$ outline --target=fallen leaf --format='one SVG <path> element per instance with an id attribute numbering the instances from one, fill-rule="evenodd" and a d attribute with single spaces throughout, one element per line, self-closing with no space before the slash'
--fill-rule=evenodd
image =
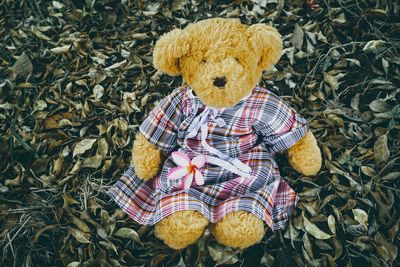
<path id="1" fill-rule="evenodd" d="M 16 62 L 14 64 L 11 69 L 14 75 L 14 79 L 16 77 L 21 77 L 19 78 L 25 79 L 32 74 L 33 70 L 33 65 L 27 54 L 24 51 L 18 58 Z"/>
<path id="2" fill-rule="evenodd" d="M 88 239 L 90 239 L 90 235 L 84 233 L 77 229 L 73 228 L 70 231 L 71 235 L 80 243 L 87 243 L 85 244 L 93 243 Z"/>
<path id="3" fill-rule="evenodd" d="M 132 229 L 128 228 L 120 228 L 114 233 L 114 237 L 115 236 L 123 238 L 131 239 L 135 241 L 141 243 L 140 238 L 136 231 Z"/>
<path id="4" fill-rule="evenodd" d="M 383 135 L 378 138 L 374 145 L 374 155 L 375 161 L 378 167 L 380 166 L 384 163 L 386 163 L 390 155 L 390 152 L 387 145 L 387 135 Z"/>
<path id="5" fill-rule="evenodd" d="M 57 47 L 50 49 L 51 52 L 55 54 L 61 54 L 68 53 L 70 51 L 71 47 L 71 45 L 64 45 L 66 46 Z"/>
<path id="6" fill-rule="evenodd" d="M 75 155 L 80 155 L 84 153 L 88 150 L 91 149 L 94 144 L 97 140 L 98 139 L 84 139 L 77 143 L 73 151 L 73 157 L 77 156 Z"/>
<path id="7" fill-rule="evenodd" d="M 316 238 L 319 239 L 323 240 L 328 239 L 331 237 L 330 235 L 320 230 L 316 224 L 312 223 L 305 217 L 304 213 L 303 211 L 302 218 L 303 216 L 304 227 L 306 231 Z"/>
<path id="8" fill-rule="evenodd" d="M 360 209 L 354 209 L 352 210 L 354 217 L 354 218 L 359 224 L 364 225 L 367 229 L 368 227 L 368 216 L 366 212 L 364 210 Z"/>
<path id="9" fill-rule="evenodd" d="M 331 232 L 335 235 L 336 235 L 336 221 L 333 215 L 329 215 L 328 218 L 328 225 Z"/>

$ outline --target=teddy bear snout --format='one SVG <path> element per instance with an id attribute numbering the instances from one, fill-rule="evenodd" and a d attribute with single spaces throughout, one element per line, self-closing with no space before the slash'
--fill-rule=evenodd
<path id="1" fill-rule="evenodd" d="M 226 82 L 227 82 L 225 77 L 224 76 L 222 77 L 216 77 L 213 82 L 213 85 L 217 87 L 222 88 L 225 86 Z"/>

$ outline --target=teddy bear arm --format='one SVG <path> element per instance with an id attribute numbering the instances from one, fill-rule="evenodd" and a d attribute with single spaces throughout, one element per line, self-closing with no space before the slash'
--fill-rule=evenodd
<path id="1" fill-rule="evenodd" d="M 316 140 L 312 132 L 310 130 L 306 135 L 287 151 L 288 159 L 290 165 L 293 169 L 302 174 L 307 175 L 316 175 L 320 169 L 322 162 L 321 153 Z"/>
<path id="2" fill-rule="evenodd" d="M 146 181 L 154 177 L 159 171 L 161 163 L 161 151 L 157 147 L 152 144 L 140 133 L 138 133 L 135 140 L 133 144 L 132 153 L 132 162 L 136 175 L 141 179 Z"/>

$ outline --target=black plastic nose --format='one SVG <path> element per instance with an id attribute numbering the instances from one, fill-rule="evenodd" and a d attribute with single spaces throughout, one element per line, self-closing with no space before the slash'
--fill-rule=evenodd
<path id="1" fill-rule="evenodd" d="M 214 79 L 213 84 L 214 86 L 219 87 L 224 87 L 224 86 L 226 83 L 226 78 L 224 77 L 218 77 Z"/>

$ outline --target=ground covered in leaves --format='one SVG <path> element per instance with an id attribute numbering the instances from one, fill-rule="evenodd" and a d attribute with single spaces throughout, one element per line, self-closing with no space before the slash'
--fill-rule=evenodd
<path id="1" fill-rule="evenodd" d="M 96 0 L 77 1 L 0 0 L 0 266 L 207 266 L 219 265 L 250 266 L 399 266 L 400 137 L 400 69 L 400 8 L 395 0 L 340 0 L 306 1 L 262 0 L 226 2 L 185 0 L 163 1 L 116 1 Z M 217 16 L 236 18 L 247 24 L 264 23 L 275 25 L 284 37 L 284 54 L 274 70 L 265 73 L 261 84 L 273 82 L 275 91 L 307 118 L 323 152 L 324 165 L 317 177 L 300 176 L 288 167 L 284 157 L 279 157 L 282 175 L 300 195 L 300 202 L 286 229 L 276 233 L 268 231 L 262 243 L 243 251 L 219 246 L 207 232 L 197 244 L 178 252 L 170 250 L 154 236 L 152 227 L 137 225 L 120 211 L 105 193 L 129 164 L 133 136 L 141 122 L 157 101 L 182 82 L 180 78 L 172 78 L 155 71 L 152 65 L 152 47 L 162 33 L 200 19 Z"/>

